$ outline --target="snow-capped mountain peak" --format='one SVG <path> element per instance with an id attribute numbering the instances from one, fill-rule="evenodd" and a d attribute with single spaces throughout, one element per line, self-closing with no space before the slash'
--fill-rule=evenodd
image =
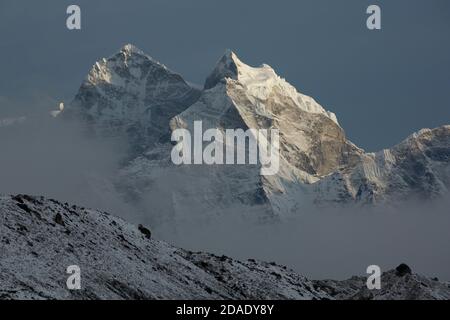
<path id="1" fill-rule="evenodd" d="M 134 54 L 144 55 L 147 56 L 143 51 L 134 45 L 132 44 L 127 44 L 123 46 L 120 51 L 125 53 L 129 55 Z"/>
<path id="2" fill-rule="evenodd" d="M 238 71 L 238 65 L 241 63 L 237 56 L 234 52 L 229 49 L 227 49 L 223 55 L 218 61 L 215 67 L 211 73 L 208 77 L 205 82 L 204 89 L 210 89 L 216 86 L 219 82 L 223 82 L 227 78 L 233 79 L 237 79 Z"/>
<path id="3" fill-rule="evenodd" d="M 205 89 L 210 89 L 220 83 L 226 83 L 226 81 L 234 81 L 241 86 L 245 87 L 247 94 L 251 99 L 251 102 L 268 100 L 271 96 L 280 95 L 285 99 L 291 100 L 294 104 L 303 111 L 316 114 L 323 114 L 338 124 L 337 118 L 334 113 L 327 111 L 312 98 L 300 93 L 290 84 L 276 73 L 272 67 L 267 64 L 263 64 L 258 67 L 253 67 L 242 62 L 234 52 L 227 49 L 208 78 L 205 83 Z"/>
<path id="4" fill-rule="evenodd" d="M 127 44 L 117 53 L 106 59 L 104 58 L 94 64 L 74 100 L 63 113 L 67 115 L 76 115 L 91 124 L 94 131 L 107 136 L 124 135 L 128 137 L 132 149 L 137 152 L 142 151 L 159 141 L 169 130 L 168 125 L 169 119 L 181 112 L 197 100 L 200 90 L 189 85 L 181 76 L 155 60 L 133 45 Z"/>
<path id="5" fill-rule="evenodd" d="M 117 53 L 107 58 L 103 58 L 95 63 L 89 73 L 87 79 L 87 81 L 97 84 L 103 82 L 120 87 L 124 87 L 142 79 L 149 71 L 153 72 L 157 71 L 180 76 L 166 67 L 166 66 L 154 59 L 135 46 L 130 44 L 127 44 L 120 49 Z"/>
<path id="6" fill-rule="evenodd" d="M 262 177 L 260 167 L 228 168 L 226 172 L 219 169 L 211 175 L 209 168 L 202 171 L 209 177 L 202 179 L 209 183 L 204 189 L 197 185 L 196 190 L 202 190 L 201 194 L 208 194 L 207 198 L 212 199 L 210 205 L 202 200 L 201 206 L 208 205 L 207 209 L 196 211 L 210 211 L 217 207 L 217 202 L 234 204 L 236 197 L 247 206 L 263 206 L 257 211 L 271 214 L 296 210 L 302 190 L 288 190 L 302 188 L 300 183 L 312 183 L 333 172 L 343 165 L 352 165 L 363 152 L 347 140 L 333 113 L 328 112 L 313 99 L 300 93 L 284 79 L 277 75 L 273 68 L 265 64 L 258 67 L 249 66 L 240 60 L 234 52 L 228 50 L 220 59 L 205 83 L 205 89 L 198 101 L 172 119 L 170 125 L 171 129 L 186 128 L 192 130 L 195 121 L 202 121 L 204 130 L 211 129 L 225 130 L 230 128 L 249 129 L 277 129 L 280 134 L 280 170 L 276 175 L 269 177 Z M 239 191 L 242 185 L 247 186 L 245 194 Z M 193 196 L 190 196 L 188 201 L 192 202 Z M 187 204 L 178 206 L 188 208 Z M 229 193 L 228 189 L 237 190 Z M 239 177 L 232 180 L 228 177 Z"/>

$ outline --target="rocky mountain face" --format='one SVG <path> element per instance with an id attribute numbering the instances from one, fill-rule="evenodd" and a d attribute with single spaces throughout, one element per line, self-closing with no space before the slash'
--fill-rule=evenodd
<path id="1" fill-rule="evenodd" d="M 223 132 L 227 129 L 278 129 L 280 133 L 280 170 L 274 175 L 263 175 L 260 166 L 251 166 L 230 168 L 226 171 L 215 170 L 216 176 L 216 184 L 227 184 L 239 194 L 229 194 L 229 202 L 238 200 L 244 203 L 266 204 L 265 210 L 277 216 L 296 209 L 297 202 L 293 195 L 302 192 L 295 187 L 315 182 L 344 165 L 354 165 L 363 152 L 346 140 L 344 132 L 337 122 L 336 115 L 326 111 L 310 97 L 301 94 L 283 79 L 279 77 L 271 67 L 264 65 L 255 69 L 241 62 L 233 52 L 226 52 L 206 81 L 204 91 L 199 100 L 183 112 L 172 119 L 170 123 L 171 129 L 187 128 L 192 132 L 194 121 L 202 120 L 204 129 L 218 129 Z M 222 200 L 226 193 L 220 192 Z M 240 186 L 245 186 L 245 195 Z M 227 180 L 227 175 L 234 178 Z"/>
<path id="2" fill-rule="evenodd" d="M 283 266 L 254 260 L 240 261 L 227 257 L 204 253 L 196 253 L 176 248 L 166 243 L 152 239 L 150 230 L 143 226 L 134 226 L 106 213 L 44 198 L 25 195 L 0 196 L 0 299 L 448 299 L 450 295 L 450 285 L 412 273 L 404 268 L 386 273 L 382 277 L 383 290 L 366 292 L 364 278 L 355 277 L 346 281 L 312 281 Z M 67 290 L 66 282 L 69 276 L 66 272 L 67 266 L 79 265 L 81 274 L 81 290 Z"/>
<path id="3" fill-rule="evenodd" d="M 375 153 L 367 153 L 348 140 L 335 115 L 322 107 L 312 98 L 300 93 L 267 65 L 255 68 L 244 64 L 232 51 L 227 51 L 214 68 L 201 91 L 192 87 L 179 76 L 131 45 L 127 45 L 117 54 L 96 64 L 71 105 L 63 114 L 77 114 L 90 123 L 95 130 L 105 134 L 124 135 L 129 139 L 134 151 L 118 175 L 116 184 L 126 197 L 138 206 L 150 202 L 157 193 L 161 215 L 167 217 L 185 217 L 194 211 L 212 215 L 233 211 L 268 218 L 288 216 L 317 205 L 393 203 L 415 197 L 430 199 L 447 195 L 450 183 L 450 126 L 418 132 L 395 147 Z M 203 130 L 212 129 L 278 129 L 280 133 L 280 170 L 274 175 L 262 175 L 261 165 L 188 165 L 176 166 L 171 163 L 170 154 L 173 145 L 170 140 L 171 131 L 181 128 L 192 129 L 194 121 L 202 121 Z"/>
<path id="4" fill-rule="evenodd" d="M 445 126 L 434 129 L 424 129 L 412 135 L 396 146 L 376 153 L 364 154 L 355 167 L 341 169 L 315 184 L 315 193 L 319 195 L 318 199 L 323 202 L 332 201 L 374 203 L 395 203 L 412 198 L 427 201 L 448 195 L 450 183 L 450 126 Z"/>
<path id="5" fill-rule="evenodd" d="M 96 132 L 101 135 L 126 137 L 135 155 L 139 154 L 162 140 L 167 141 L 169 132 L 167 123 L 174 116 L 180 113 L 198 99 L 200 91 L 192 87 L 179 75 L 173 72 L 132 45 L 126 45 L 118 53 L 107 59 L 103 59 L 95 63 L 79 90 L 75 98 L 63 114 L 67 117 L 74 116 L 81 118 Z"/>
<path id="6" fill-rule="evenodd" d="M 450 283 L 442 283 L 436 278 L 431 279 L 418 274 L 414 274 L 410 268 L 406 264 L 401 264 L 396 269 L 383 273 L 381 280 L 381 290 L 369 290 L 366 285 L 367 278 L 363 277 L 353 277 L 345 281 L 326 280 L 314 281 L 314 287 L 319 290 L 323 290 L 335 299 L 340 300 L 446 300 L 450 299 L 449 291 Z"/>

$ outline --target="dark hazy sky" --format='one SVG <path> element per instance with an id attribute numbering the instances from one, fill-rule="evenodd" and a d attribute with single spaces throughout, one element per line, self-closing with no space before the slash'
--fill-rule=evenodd
<path id="1" fill-rule="evenodd" d="M 414 131 L 424 127 L 433 127 L 450 123 L 450 0 L 397 0 L 393 1 L 357 0 L 294 0 L 290 1 L 200 0 L 115 1 L 109 0 L 38 1 L 0 0 L 0 115 L 27 113 L 26 107 L 44 108 L 54 100 L 71 100 L 93 63 L 101 57 L 110 56 L 124 44 L 131 42 L 190 81 L 202 84 L 217 60 L 226 48 L 232 48 L 243 61 L 251 65 L 269 64 L 301 92 L 313 96 L 327 109 L 336 113 L 341 124 L 354 142 L 369 150 L 375 150 L 395 144 Z M 66 9 L 69 4 L 79 4 L 82 10 L 82 31 L 68 31 L 65 27 Z M 369 31 L 366 27 L 366 9 L 369 4 L 379 4 L 382 9 L 382 31 Z"/>

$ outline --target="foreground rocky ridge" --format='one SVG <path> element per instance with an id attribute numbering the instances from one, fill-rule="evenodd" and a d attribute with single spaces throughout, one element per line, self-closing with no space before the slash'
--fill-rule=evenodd
<path id="1" fill-rule="evenodd" d="M 386 273 L 382 278 L 383 290 L 376 293 L 366 291 L 364 278 L 356 277 L 346 281 L 312 281 L 283 266 L 254 260 L 240 261 L 227 257 L 204 253 L 195 253 L 174 247 L 158 240 L 151 239 L 150 231 L 142 226 L 136 227 L 106 213 L 59 202 L 55 200 L 23 195 L 11 196 L 0 196 L 0 299 L 450 299 L 450 285 L 418 275 L 410 274 L 397 275 L 394 271 Z M 66 285 L 68 265 L 78 265 L 81 269 L 81 290 L 67 290 Z"/>
<path id="2" fill-rule="evenodd" d="M 412 273 L 411 269 L 406 264 L 401 264 L 396 269 L 383 273 L 381 280 L 382 285 L 380 290 L 371 290 L 367 289 L 366 284 L 367 278 L 363 277 L 353 277 L 345 281 L 326 280 L 314 281 L 314 287 L 319 290 L 323 290 L 335 299 L 340 300 L 450 300 L 450 283 L 442 283 L 436 278 L 431 279 L 424 276 Z"/>
<path id="3" fill-rule="evenodd" d="M 201 253 L 193 253 L 150 238 L 144 227 L 138 228 L 106 213 L 61 203 L 57 201 L 23 195 L 13 196 L 0 196 L 0 299 L 314 299 L 329 298 L 326 293 L 314 289 L 311 281 L 282 266 L 263 262 L 249 261 L 242 262 L 230 258 Z M 81 269 L 82 290 L 70 291 L 66 289 L 66 267 L 77 264 Z"/>

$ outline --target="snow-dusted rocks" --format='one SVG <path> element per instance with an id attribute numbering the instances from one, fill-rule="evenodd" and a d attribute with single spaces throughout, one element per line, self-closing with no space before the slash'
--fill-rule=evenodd
<path id="1" fill-rule="evenodd" d="M 450 284 L 415 274 L 404 268 L 387 272 L 382 275 L 382 291 L 368 291 L 365 286 L 366 278 L 356 277 L 343 281 L 326 280 L 312 281 L 283 266 L 254 260 L 240 261 L 227 257 L 204 253 L 195 253 L 174 247 L 150 237 L 149 230 L 143 226 L 134 226 L 104 212 L 62 203 L 55 200 L 25 195 L 0 196 L 0 299 L 298 299 L 450 299 Z M 81 273 L 81 290 L 68 290 L 66 284 L 68 276 L 66 272 L 67 266 L 79 265 Z"/>
<path id="2" fill-rule="evenodd" d="M 410 136 L 404 141 L 390 149 L 386 149 L 379 152 L 362 156 L 356 166 L 339 170 L 314 185 L 315 191 L 321 201 L 333 201 L 372 203 L 394 203 L 409 199 L 432 200 L 441 197 L 448 196 L 450 185 L 450 126 L 444 126 L 434 129 L 424 129 Z"/>
<path id="3" fill-rule="evenodd" d="M 342 281 L 328 280 L 314 281 L 314 288 L 325 291 L 335 299 L 340 300 L 450 300 L 450 283 L 442 283 L 436 278 L 432 279 L 412 272 L 407 265 L 401 264 L 395 270 L 391 270 L 382 274 L 381 279 L 381 290 L 368 290 L 366 284 L 367 278 L 363 277 L 353 277 L 347 280 Z"/>
<path id="4" fill-rule="evenodd" d="M 252 261 L 241 262 L 224 256 L 220 257 L 210 254 L 189 252 L 150 238 L 145 227 L 136 227 L 106 213 L 39 197 L 18 195 L 16 196 L 0 196 L 0 299 L 321 299 L 330 297 L 323 291 L 315 290 L 311 281 L 282 266 L 271 263 Z M 68 290 L 66 286 L 66 267 L 77 264 L 81 270 L 81 290 Z"/>

